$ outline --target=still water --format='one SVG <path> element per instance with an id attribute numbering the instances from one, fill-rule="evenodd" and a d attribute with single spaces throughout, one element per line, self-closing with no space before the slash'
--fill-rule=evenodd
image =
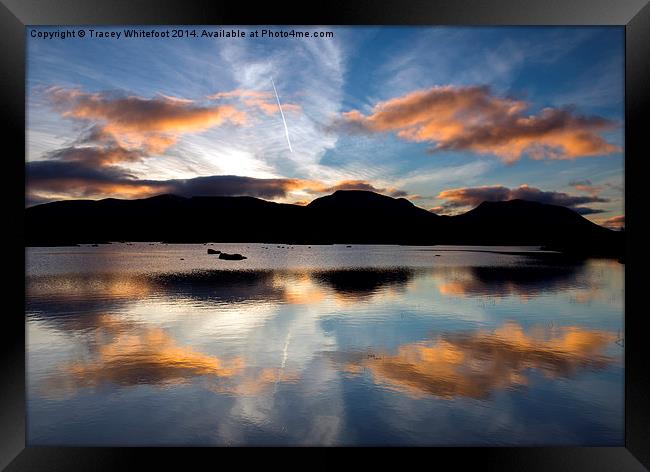
<path id="1" fill-rule="evenodd" d="M 158 243 L 115 243 L 98 247 L 28 248 L 26 283 L 28 444 L 38 445 L 624 445 L 623 322 L 624 266 L 613 260 L 566 261 L 530 248 L 361 246 L 291 246 L 272 244 L 167 245 Z M 249 256 L 245 261 L 226 261 L 207 254 L 206 247 Z"/>

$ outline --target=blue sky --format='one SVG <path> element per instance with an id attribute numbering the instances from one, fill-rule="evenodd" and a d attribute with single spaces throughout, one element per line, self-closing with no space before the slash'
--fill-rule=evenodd
<path id="1" fill-rule="evenodd" d="M 303 203 L 337 189 L 364 188 L 411 199 L 416 205 L 441 213 L 464 212 L 482 199 L 530 198 L 570 206 L 596 222 L 613 226 L 623 216 L 624 29 L 613 27 L 284 27 L 269 30 L 332 31 L 330 38 L 194 38 L 168 39 L 32 38 L 32 33 L 82 28 L 41 27 L 27 30 L 27 158 L 28 204 L 67 198 L 140 197 L 158 193 L 245 194 L 278 201 Z M 124 31 L 122 27 L 92 27 L 102 31 Z M 222 28 L 211 26 L 191 29 L 214 31 Z"/>

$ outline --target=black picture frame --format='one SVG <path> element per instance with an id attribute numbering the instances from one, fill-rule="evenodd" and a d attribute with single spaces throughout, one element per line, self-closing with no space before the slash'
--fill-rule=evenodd
<path id="1" fill-rule="evenodd" d="M 0 48 L 2 52 L 0 82 L 5 127 L 4 184 L 2 188 L 6 223 L 4 234 L 10 236 L 9 249 L 14 257 L 5 260 L 6 289 L 10 303 L 2 321 L 2 380 L 0 384 L 0 467 L 10 471 L 29 470 L 119 470 L 154 464 L 172 465 L 179 458 L 187 465 L 187 460 L 224 458 L 222 449 L 204 448 L 66 448 L 25 446 L 25 375 L 24 270 L 23 215 L 24 211 L 24 180 L 25 130 L 25 25 L 157 24 L 269 24 L 370 25 L 398 24 L 421 25 L 620 25 L 625 27 L 626 64 L 625 139 L 626 290 L 625 295 L 625 447 L 509 448 L 441 448 L 414 450 L 420 460 L 437 464 L 451 460 L 454 468 L 469 464 L 501 470 L 622 470 L 645 470 L 650 467 L 650 401 L 647 363 L 650 358 L 644 322 L 645 255 L 643 249 L 646 192 L 643 167 L 647 158 L 646 124 L 650 89 L 650 6 L 646 0 L 571 0 L 559 1 L 537 0 L 381 0 L 313 2 L 291 6 L 268 2 L 253 6 L 245 2 L 194 0 L 173 1 L 83 0 L 2 0 L 0 7 Z M 318 465 L 336 464 L 338 454 L 326 456 L 320 448 Z M 372 457 L 381 461 L 387 452 L 374 450 Z M 238 467 L 253 458 L 241 455 Z"/>

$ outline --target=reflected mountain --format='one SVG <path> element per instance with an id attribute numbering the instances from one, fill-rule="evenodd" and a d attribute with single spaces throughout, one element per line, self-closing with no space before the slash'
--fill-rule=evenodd
<path id="1" fill-rule="evenodd" d="M 276 272 L 269 270 L 262 271 L 256 270 L 248 270 L 226 271 L 215 270 L 213 271 L 195 271 L 184 273 L 178 273 L 156 274 L 149 277 L 150 282 L 158 292 L 170 296 L 216 303 L 265 302 L 281 302 L 284 298 L 284 287 L 277 284 Z"/>
<path id="2" fill-rule="evenodd" d="M 26 277 L 26 311 L 29 316 L 54 321 L 66 330 L 81 330 L 93 327 L 92 315 L 120 311 L 135 302 L 146 299 L 166 300 L 175 303 L 199 304 L 206 307 L 228 305 L 243 307 L 252 304 L 314 304 L 329 301 L 336 303 L 366 302 L 399 292 L 407 292 L 415 282 L 423 281 L 444 296 L 480 296 L 501 297 L 516 296 L 530 298 L 544 294 L 571 291 L 575 302 L 586 302 L 601 295 L 601 282 L 592 280 L 585 272 L 583 263 L 557 266 L 476 267 L 439 267 L 428 269 L 393 268 L 387 269 L 200 271 L 160 274 L 96 274 L 91 277 L 81 274 Z"/>
<path id="3" fill-rule="evenodd" d="M 196 271 L 188 273 L 177 273 L 157 275 L 151 278 L 157 289 L 177 296 L 208 301 L 228 303 L 237 302 L 253 302 L 259 300 L 264 302 L 303 303 L 307 301 L 318 301 L 333 293 L 348 299 L 367 299 L 388 288 L 405 288 L 415 275 L 415 270 L 402 268 L 389 269 L 373 268 L 358 269 L 323 270 L 229 271 Z"/>
<path id="4" fill-rule="evenodd" d="M 442 268 L 436 271 L 435 277 L 440 280 L 439 290 L 442 295 L 485 296 L 503 297 L 515 295 L 527 298 L 534 297 L 544 293 L 555 293 L 572 289 L 582 289 L 593 288 L 593 281 L 585 278 L 584 269 L 586 265 L 582 263 L 557 265 L 538 265 L 507 267 L 468 267 L 448 269 Z"/>
<path id="5" fill-rule="evenodd" d="M 63 330 L 81 330 L 94 327 L 95 316 L 123 308 L 136 301 L 155 296 L 155 288 L 148 277 L 123 274 L 95 274 L 91 277 L 84 274 L 68 274 L 53 276 L 26 276 L 26 287 L 25 308 L 28 317 L 34 317 L 45 320 L 55 320 Z"/>
<path id="6" fill-rule="evenodd" d="M 526 386 L 533 370 L 551 378 L 568 378 L 588 370 L 601 370 L 613 363 L 614 359 L 605 355 L 605 349 L 616 340 L 616 335 L 610 332 L 572 327 L 547 328 L 535 327 L 526 332 L 518 323 L 510 322 L 493 331 L 462 332 L 443 335 L 430 341 L 407 344 L 398 348 L 395 354 L 382 352 L 360 353 L 333 353 L 327 354 L 339 368 L 347 373 L 360 374 L 366 371 L 370 373 L 375 382 L 416 397 L 431 395 L 443 398 L 467 397 L 483 400 L 496 391 Z"/>
<path id="7" fill-rule="evenodd" d="M 44 313 L 53 315 L 72 313 L 92 313 L 98 310 L 102 312 L 119 309 L 130 303 L 147 298 L 166 298 L 180 301 L 184 299 L 218 304 L 254 302 L 266 303 L 283 301 L 284 288 L 275 283 L 275 275 L 273 271 L 196 271 L 185 273 L 151 274 L 94 274 L 91 278 L 84 274 L 68 274 L 54 276 L 34 276 L 26 278 L 26 311 L 31 314 Z"/>
<path id="8" fill-rule="evenodd" d="M 72 274 L 53 276 L 34 276 L 26 278 L 26 311 L 31 314 L 59 314 L 105 312 L 145 298 L 169 298 L 175 301 L 188 300 L 207 304 L 262 303 L 303 303 L 320 300 L 333 294 L 349 300 L 370 298 L 388 287 L 404 289 L 417 273 L 413 269 L 352 269 L 324 271 L 267 271 L 247 270 L 239 271 L 196 271 L 192 272 L 144 275 L 124 274 L 97 274 L 90 277 L 83 274 Z"/>
<path id="9" fill-rule="evenodd" d="M 311 274 L 312 280 L 319 284 L 332 290 L 343 297 L 349 299 L 364 299 L 370 297 L 387 288 L 404 289 L 412 280 L 416 274 L 416 270 L 405 268 L 383 269 L 370 269 L 331 270 L 329 271 L 319 271 Z"/>

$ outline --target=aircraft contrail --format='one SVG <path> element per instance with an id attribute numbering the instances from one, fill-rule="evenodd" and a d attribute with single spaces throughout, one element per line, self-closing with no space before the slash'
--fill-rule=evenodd
<path id="1" fill-rule="evenodd" d="M 282 119 L 284 125 L 285 133 L 290 152 L 293 152 L 289 136 L 288 128 L 286 122 L 283 112 L 279 97 L 272 76 L 271 79 L 272 84 L 276 97 L 279 109 Z"/>
<path id="2" fill-rule="evenodd" d="M 288 349 L 291 338 L 292 333 L 289 329 L 287 336 L 285 344 L 283 350 L 283 356 L 281 366 L 278 370 L 277 378 L 275 382 L 274 389 L 274 395 L 277 391 L 277 386 L 284 371 L 286 363 L 288 356 Z"/>

